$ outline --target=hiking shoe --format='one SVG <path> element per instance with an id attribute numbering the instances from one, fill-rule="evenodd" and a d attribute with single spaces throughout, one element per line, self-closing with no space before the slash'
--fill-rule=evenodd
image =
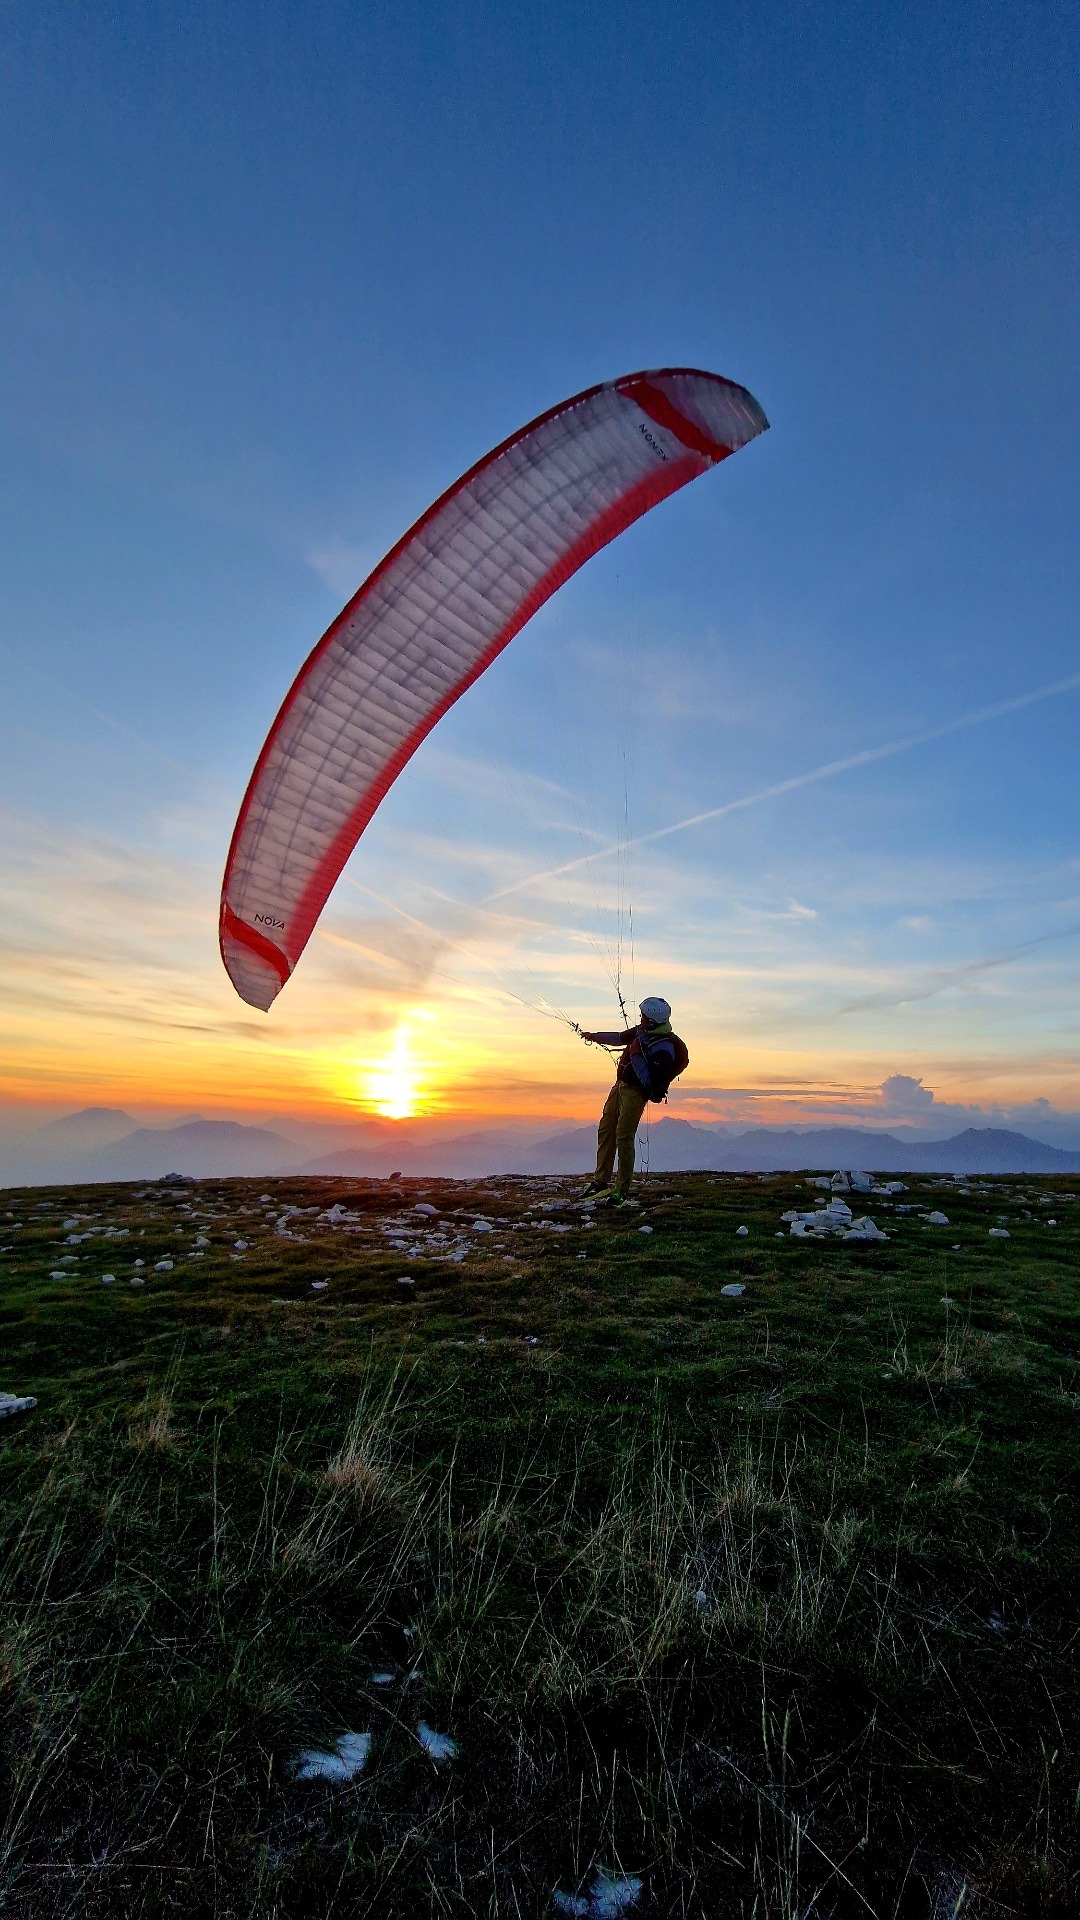
<path id="1" fill-rule="evenodd" d="M 609 1197 L 612 1191 L 611 1186 L 595 1181 L 589 1181 L 582 1194 L 582 1199 L 604 1196 Z"/>

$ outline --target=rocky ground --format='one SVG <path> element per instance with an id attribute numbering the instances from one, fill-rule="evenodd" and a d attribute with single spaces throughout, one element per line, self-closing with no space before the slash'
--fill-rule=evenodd
<path id="1" fill-rule="evenodd" d="M 899 1193 L 826 1192 L 806 1176 L 686 1176 L 648 1181 L 630 1210 L 582 1207 L 579 1182 L 282 1180 L 14 1191 L 0 1195 L 0 1391 L 37 1402 L 0 1424 L 3 1532 L 0 1565 L 0 1910 L 14 1914 L 462 1914 L 819 1915 L 1071 1914 L 1077 1910 L 1078 1295 L 1076 1199 L 1066 1180 L 908 1181 Z"/>

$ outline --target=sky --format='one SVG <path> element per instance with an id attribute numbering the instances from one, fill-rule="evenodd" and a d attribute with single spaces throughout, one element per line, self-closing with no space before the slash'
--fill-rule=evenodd
<path id="1" fill-rule="evenodd" d="M 611 1071 L 565 1024 L 618 1025 L 617 994 L 665 993 L 693 1058 L 672 1110 L 699 1120 L 1018 1125 L 1080 1144 L 1080 849 L 1074 743 L 1079 716 L 1080 178 L 1074 93 L 1080 18 L 1064 5 L 569 6 L 288 4 L 226 0 L 171 5 L 8 3 L 0 12 L 0 480 L 4 615 L 0 631 L 0 1112 L 30 1120 L 86 1104 L 120 1105 L 139 1116 L 420 1113 L 445 1126 L 591 1115 Z M 573 391 L 642 367 L 712 368 L 752 389 L 771 431 L 633 528 L 563 589 L 429 738 L 364 834 L 295 977 L 267 1016 L 238 1001 L 216 953 L 217 901 L 233 820 L 265 732 L 301 661 L 373 564 L 439 492 L 494 443 Z"/>

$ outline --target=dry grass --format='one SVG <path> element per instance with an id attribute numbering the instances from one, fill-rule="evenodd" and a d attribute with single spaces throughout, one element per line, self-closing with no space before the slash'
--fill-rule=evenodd
<path id="1" fill-rule="evenodd" d="M 920 1920 L 960 1911 L 993 1920 L 1075 1912 L 1080 1685 L 1067 1614 L 1080 1563 L 1068 1485 L 1076 1413 L 1055 1353 L 969 1309 L 947 1315 L 895 1266 L 848 1322 L 852 1262 L 831 1279 L 802 1247 L 784 1285 L 767 1247 L 747 1307 L 717 1307 L 718 1237 L 681 1241 L 683 1210 L 660 1257 L 678 1295 L 669 1317 L 631 1228 L 583 1283 L 571 1249 L 537 1252 L 530 1292 L 493 1265 L 429 1291 L 430 1331 L 397 1299 L 369 1324 L 356 1304 L 280 1312 L 281 1272 L 267 1271 L 264 1300 L 231 1268 L 194 1316 L 139 1310 L 121 1365 L 115 1302 L 92 1369 L 89 1324 L 54 1323 L 71 1346 L 54 1408 L 3 1441 L 0 1561 L 0 1910 L 24 1920 L 79 1916 L 380 1914 L 543 1915 L 553 1886 L 580 1887 L 598 1863 L 645 1879 L 641 1916 Z M 373 1761 L 360 1783 L 338 1791 L 296 1783 L 289 1756 L 350 1729 L 373 1732 Z M 459 1760 L 435 1770 L 415 1740 L 419 1717 L 459 1740 Z M 756 1187 L 729 1203 L 751 1219 Z"/>

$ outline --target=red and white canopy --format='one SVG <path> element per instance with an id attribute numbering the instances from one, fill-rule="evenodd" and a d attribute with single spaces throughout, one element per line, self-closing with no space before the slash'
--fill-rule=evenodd
<path id="1" fill-rule="evenodd" d="M 589 390 L 546 413 L 490 453 L 444 493 L 379 564 L 319 642 L 300 670 L 264 743 L 240 810 L 223 881 L 219 937 L 224 964 L 241 998 L 266 1011 L 291 974 L 345 863 L 383 797 L 427 734 L 546 601 L 584 562 L 656 504 L 761 433 L 769 423 L 748 390 L 718 376 L 688 368 L 635 374 Z"/>

